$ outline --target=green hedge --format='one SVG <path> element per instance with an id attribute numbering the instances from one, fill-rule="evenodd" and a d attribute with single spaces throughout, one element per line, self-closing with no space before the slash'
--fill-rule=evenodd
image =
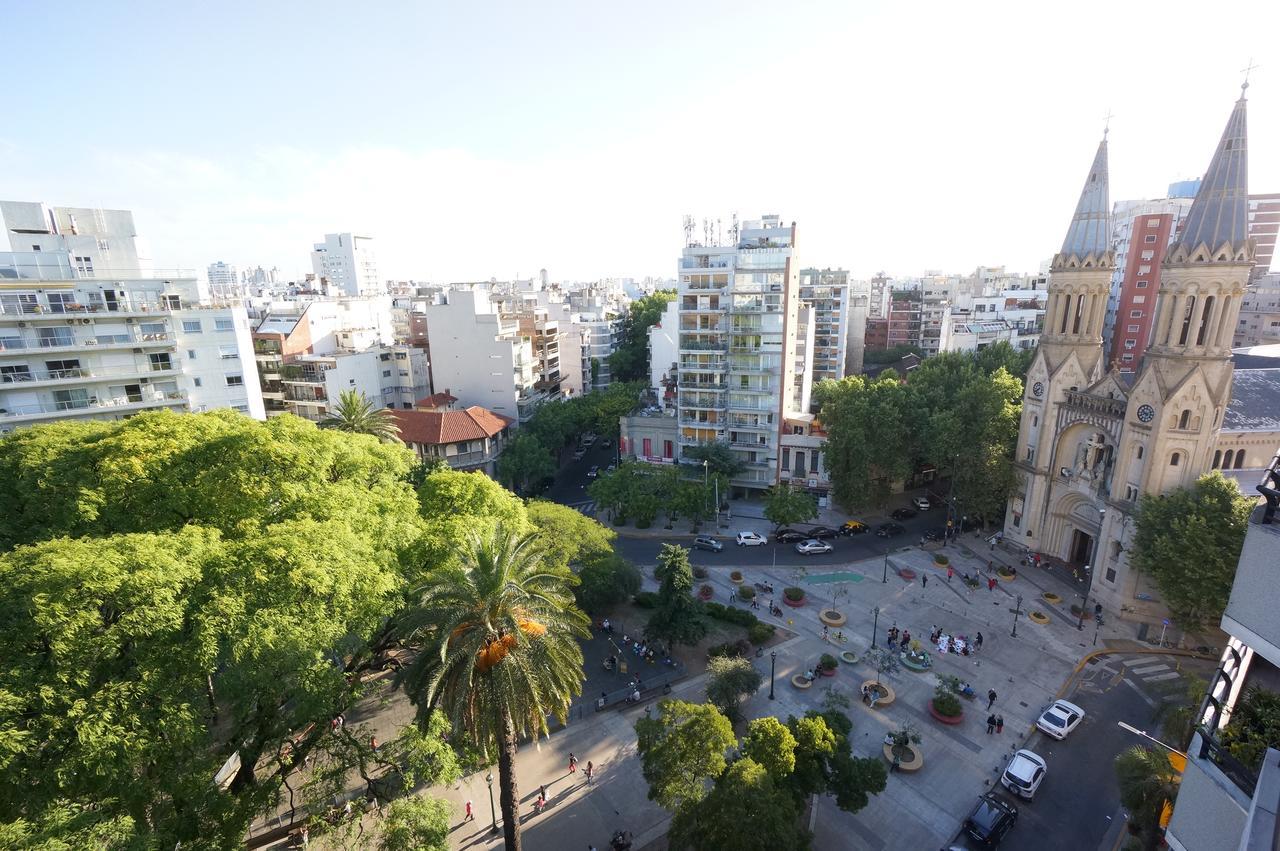
<path id="1" fill-rule="evenodd" d="M 641 608 L 651 609 L 656 608 L 659 602 L 659 597 L 655 592 L 643 591 L 634 595 L 634 604 Z"/>
<path id="2" fill-rule="evenodd" d="M 706 614 L 712 618 L 748 628 L 758 623 L 758 619 L 749 611 L 713 602 L 708 602 L 704 604 Z"/>
<path id="3" fill-rule="evenodd" d="M 775 629 L 773 625 L 762 622 L 758 622 L 748 628 L 748 639 L 752 644 L 761 645 L 767 642 L 775 634 Z"/>

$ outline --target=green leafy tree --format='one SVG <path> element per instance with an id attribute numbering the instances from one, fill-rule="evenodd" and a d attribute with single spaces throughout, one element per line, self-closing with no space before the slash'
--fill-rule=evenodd
<path id="1" fill-rule="evenodd" d="M 554 475 L 557 468 L 546 446 L 535 436 L 528 434 L 517 434 L 504 448 L 498 459 L 497 466 L 498 479 L 518 493 L 526 493 L 531 486 Z"/>
<path id="2" fill-rule="evenodd" d="M 775 717 L 770 716 L 754 719 L 749 723 L 747 734 L 740 743 L 741 754 L 756 761 L 778 782 L 782 782 L 796 771 L 796 754 L 797 742 L 790 729 Z"/>
<path id="3" fill-rule="evenodd" d="M 840 808 L 852 813 L 865 807 L 871 795 L 883 791 L 887 782 L 887 771 L 879 758 L 854 758 L 848 738 L 853 726 L 843 713 L 809 711 L 802 719 L 788 718 L 788 727 L 795 739 L 795 770 L 786 784 L 798 805 L 810 795 L 824 793 L 833 795 Z"/>
<path id="4" fill-rule="evenodd" d="M 356 390 L 347 390 L 340 393 L 338 403 L 331 414 L 320 422 L 321 427 L 352 433 L 369 435 L 385 441 L 399 441 L 399 426 L 389 409 L 377 407 L 361 393 Z"/>
<path id="5" fill-rule="evenodd" d="M 909 425 L 913 416 L 906 389 L 894 376 L 887 375 L 870 383 L 859 376 L 847 377 L 839 381 L 822 381 L 814 394 L 821 407 L 819 418 L 827 433 L 824 454 L 836 501 L 847 508 L 883 503 L 889 497 L 891 482 L 905 479 L 912 472 L 914 452 Z"/>
<path id="6" fill-rule="evenodd" d="M 1153 849 L 1158 845 L 1160 838 L 1159 822 L 1165 803 L 1175 801 L 1181 775 L 1170 763 L 1166 753 L 1136 745 L 1116 756 L 1115 766 L 1119 785 L 1121 802 L 1129 812 L 1131 822 L 1140 832 L 1144 848 Z"/>
<path id="7" fill-rule="evenodd" d="M 583 610 L 593 614 L 601 613 L 628 600 L 642 588 L 642 577 L 639 570 L 632 564 L 618 555 L 611 555 L 584 565 L 579 572 L 579 585 L 573 590 L 578 604 Z"/>
<path id="8" fill-rule="evenodd" d="M 1237 702 L 1227 726 L 1222 730 L 1221 739 L 1231 754 L 1244 765 L 1259 771 L 1267 749 L 1280 743 L 1280 694 L 1255 686 L 1248 688 Z"/>
<path id="9" fill-rule="evenodd" d="M 442 800 L 416 797 L 409 797 L 392 802 L 387 810 L 379 845 L 380 851 L 449 851 L 450 806 Z"/>
<path id="10" fill-rule="evenodd" d="M 972 356 L 978 369 L 985 375 L 993 375 L 1001 368 L 1020 381 L 1025 381 L 1026 374 L 1034 358 L 1035 348 L 1016 349 L 1009 343 L 1003 340 L 974 352 Z"/>
<path id="11" fill-rule="evenodd" d="M 813 495 L 784 483 L 780 483 L 771 487 L 766 490 L 764 516 L 778 528 L 812 520 L 818 516 L 817 501 Z"/>
<path id="12" fill-rule="evenodd" d="M 649 376 L 648 329 L 659 322 L 668 304 L 676 298 L 675 290 L 661 290 L 633 301 L 622 323 L 622 339 L 617 348 L 609 357 L 612 378 L 616 381 L 645 381 Z M 593 369 L 593 382 L 596 375 Z"/>
<path id="13" fill-rule="evenodd" d="M 563 566 L 579 567 L 612 556 L 614 552 L 613 545 L 617 536 L 614 531 L 576 510 L 560 504 L 544 500 L 530 500 L 526 505 L 527 516 L 537 531 L 542 547 L 551 563 Z"/>
<path id="14" fill-rule="evenodd" d="M 412 588 L 424 581 L 426 573 L 439 566 L 459 565 L 464 543 L 476 532 L 486 534 L 500 525 L 510 530 L 532 531 L 524 504 L 515 495 L 481 472 L 465 472 L 446 469 L 429 473 L 418 490 L 418 506 L 425 523 L 425 532 L 420 536 L 415 552 L 418 561 L 405 572 Z"/>
<path id="15" fill-rule="evenodd" d="M 704 463 L 710 474 L 717 474 L 730 479 L 745 471 L 745 464 L 732 450 L 727 442 L 707 442 L 681 449 L 682 462 L 702 475 Z"/>
<path id="16" fill-rule="evenodd" d="M 908 345 L 901 345 L 883 349 L 867 349 L 864 355 L 864 365 L 878 365 L 895 363 L 911 353 L 923 358 L 924 354 L 923 350 L 916 346 Z"/>
<path id="17" fill-rule="evenodd" d="M 574 604 L 569 590 L 575 579 L 569 570 L 548 563 L 534 535 L 500 525 L 489 534 L 474 537 L 460 565 L 443 567 L 429 574 L 419 592 L 419 603 L 401 619 L 402 635 L 423 650 L 398 679 L 424 721 L 436 707 L 475 745 L 488 754 L 496 747 L 506 848 L 516 851 L 520 848 L 519 797 L 513 762 L 519 737 L 547 734 L 547 716 L 566 718 L 571 699 L 581 691 L 583 656 L 576 638 L 588 635 L 588 619 Z"/>
<path id="18" fill-rule="evenodd" d="M 649 786 L 649 799 L 670 810 L 678 811 L 686 805 L 699 803 L 707 794 L 709 782 L 720 776 L 727 764 L 726 753 L 735 743 L 731 722 L 715 706 L 668 699 L 659 702 L 656 717 L 639 719 L 635 724 L 643 775 Z"/>
<path id="19" fill-rule="evenodd" d="M 723 849 L 795 849 L 799 851 L 809 848 L 810 834 L 798 823 L 798 812 L 790 797 L 777 787 L 765 768 L 750 758 L 744 758 L 731 765 L 718 780 L 709 794 L 699 807 L 684 806 L 677 810 L 671 822 L 670 839 L 672 848 L 699 851 L 719 851 Z"/>
<path id="20" fill-rule="evenodd" d="M 707 627 L 702 617 L 697 603 L 692 594 L 693 576 L 686 549 L 677 545 L 663 544 L 657 559 L 657 572 L 660 583 L 658 594 L 658 604 L 646 626 L 645 634 L 671 644 L 695 644 L 706 635 Z"/>
<path id="21" fill-rule="evenodd" d="M 1217 622 L 1227 604 L 1253 501 L 1240 494 L 1235 484 L 1214 471 L 1202 477 L 1190 488 L 1179 488 L 1167 494 L 1143 496 L 1140 504 L 1134 542 L 1129 554 L 1130 562 L 1139 570 L 1153 577 L 1174 619 L 1186 629 L 1192 631 Z"/>
<path id="22" fill-rule="evenodd" d="M 718 656 L 709 660 L 707 671 L 707 698 L 733 721 L 740 720 L 740 703 L 743 698 L 755 693 L 759 689 L 762 682 L 762 676 L 746 658 Z"/>

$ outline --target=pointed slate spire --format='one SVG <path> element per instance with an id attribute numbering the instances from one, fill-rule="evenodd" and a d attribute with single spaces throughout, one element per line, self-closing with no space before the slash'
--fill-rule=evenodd
<path id="1" fill-rule="evenodd" d="M 1082 259 L 1090 255 L 1099 257 L 1111 248 L 1111 235 L 1107 141 L 1105 135 L 1096 153 L 1087 179 L 1082 190 L 1077 207 L 1061 251 L 1064 258 L 1074 255 Z"/>
<path id="2" fill-rule="evenodd" d="M 1248 238 L 1247 119 L 1245 94 L 1246 82 L 1236 103 L 1177 241 L 1189 254 L 1204 243 L 1213 252 L 1228 241 L 1234 248 L 1239 246 Z"/>

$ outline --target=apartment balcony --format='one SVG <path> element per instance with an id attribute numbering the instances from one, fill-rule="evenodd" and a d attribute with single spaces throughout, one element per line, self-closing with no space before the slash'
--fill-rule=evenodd
<path id="1" fill-rule="evenodd" d="M 702 352 L 725 353 L 728 349 L 727 341 L 706 341 L 680 340 L 678 347 L 681 352 Z"/>
<path id="2" fill-rule="evenodd" d="M 731 416 L 728 422 L 729 429 L 744 431 L 754 431 L 768 433 L 773 433 L 778 430 L 775 424 L 761 422 L 757 422 L 742 418 Z"/>
<path id="3" fill-rule="evenodd" d="M 47 420 L 102 416 L 106 414 L 122 414 L 156 408 L 187 407 L 187 394 L 181 391 L 148 391 L 143 393 L 111 398 L 91 397 L 81 400 L 39 403 L 9 407 L 0 407 L 0 419 L 7 423 L 31 423 Z"/>
<path id="4" fill-rule="evenodd" d="M 167 368 L 138 367 L 133 369 L 81 368 L 54 370 L 33 370 L 26 372 L 0 374 L 0 387 L 7 385 L 19 385 L 24 388 L 36 388 L 50 386 L 62 386 L 87 383 L 87 382 L 160 377 L 179 374 L 177 370 L 171 366 Z"/>
<path id="5" fill-rule="evenodd" d="M 174 336 L 166 332 L 146 334 L 118 334 L 89 337 L 62 336 L 47 338 L 35 338 L 23 336 L 0 337 L 0 354 L 11 353 L 36 353 L 43 354 L 91 349 L 102 350 L 117 350 L 129 348 L 153 349 L 160 348 L 174 349 L 177 345 Z"/>
<path id="6" fill-rule="evenodd" d="M 728 389 L 728 384 L 724 381 L 714 381 L 710 382 L 700 381 L 682 381 L 679 385 L 680 390 L 703 392 L 718 392 Z"/>
<path id="7" fill-rule="evenodd" d="M 736 401 L 729 401 L 726 406 L 727 411 L 731 413 L 737 411 L 757 413 L 758 412 L 775 412 L 778 407 L 776 400 L 767 397 L 763 397 L 753 403 L 740 400 Z"/>
<path id="8" fill-rule="evenodd" d="M 681 359 L 679 363 L 679 368 L 682 373 L 686 371 L 715 372 L 725 372 L 727 368 L 725 360 L 721 359 L 715 359 L 707 361 L 702 361 L 690 359 Z"/>
<path id="9" fill-rule="evenodd" d="M 678 403 L 681 408 L 697 408 L 709 410 L 718 410 L 724 408 L 724 399 L 723 394 L 715 395 L 680 394 Z"/>
<path id="10" fill-rule="evenodd" d="M 1222 621 L 1222 629 L 1231 635 L 1243 638 L 1252 647 L 1280 668 L 1280 622 L 1275 613 L 1280 610 L 1280 571 L 1277 566 L 1276 554 L 1280 549 L 1280 497 L 1275 496 L 1280 487 L 1280 455 L 1276 455 L 1264 472 L 1256 489 L 1268 499 L 1268 504 L 1257 507 L 1251 516 L 1237 567 L 1230 597 Z"/>

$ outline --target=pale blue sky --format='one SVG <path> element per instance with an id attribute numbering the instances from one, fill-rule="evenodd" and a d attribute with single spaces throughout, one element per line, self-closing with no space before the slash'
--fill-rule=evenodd
<path id="1" fill-rule="evenodd" d="M 309 246 L 326 232 L 352 230 L 373 234 L 384 275 L 446 281 L 529 275 L 545 265 L 555 279 L 672 273 L 682 242 L 681 215 L 751 218 L 771 211 L 798 222 L 801 262 L 906 275 L 928 269 L 964 272 L 984 263 L 1031 271 L 1059 245 L 1109 107 L 1112 111 L 1112 199 L 1159 196 L 1168 182 L 1202 172 L 1236 96 L 1244 64 L 1258 57 L 1250 94 L 1252 190 L 1280 192 L 1280 60 L 1273 61 L 1280 3 L 1043 4 L 742 2 L 557 3 L 291 2 L 5 4 L 6 119 L 0 126 L 0 197 L 133 209 L 161 264 L 201 268 L 213 260 L 280 266 L 289 277 L 309 270 Z"/>

